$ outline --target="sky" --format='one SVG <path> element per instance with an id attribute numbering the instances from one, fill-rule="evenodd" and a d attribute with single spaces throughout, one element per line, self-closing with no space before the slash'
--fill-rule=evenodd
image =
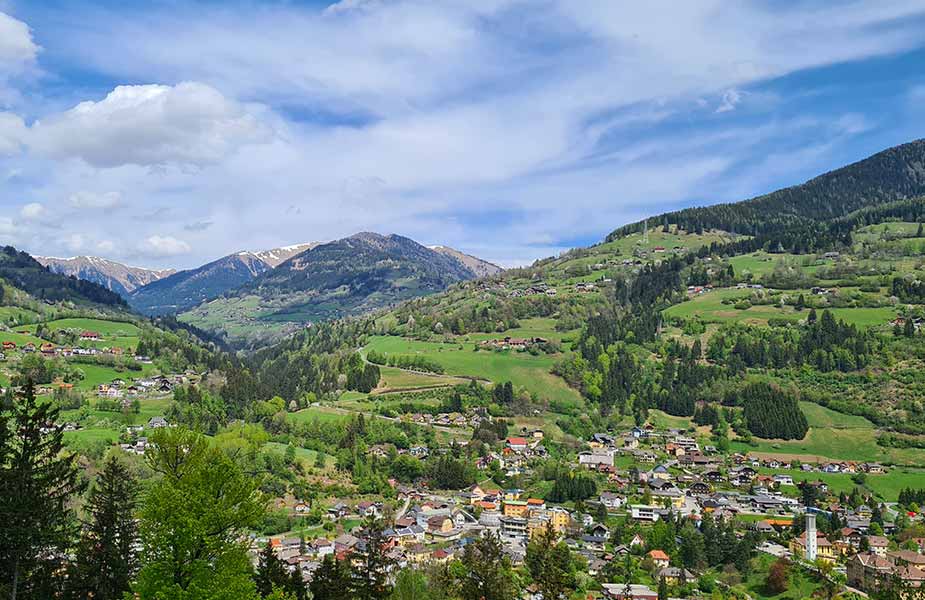
<path id="1" fill-rule="evenodd" d="M 336 2 L 0 0 L 0 242 L 43 256 L 97 255 L 140 266 L 189 268 L 233 252 L 339 238 L 361 231 L 397 233 L 427 244 L 445 244 L 505 266 L 521 265 L 578 246 L 594 244 L 617 226 L 679 207 L 741 200 L 802 181 L 894 145 L 925 137 L 925 9 L 922 0 L 726 2 L 569 0 L 344 0 Z"/>

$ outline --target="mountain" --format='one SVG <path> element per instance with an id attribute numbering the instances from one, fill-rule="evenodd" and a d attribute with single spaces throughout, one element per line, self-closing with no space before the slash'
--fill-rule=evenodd
<path id="1" fill-rule="evenodd" d="M 642 231 L 645 225 L 651 228 L 668 224 L 678 225 L 683 230 L 696 232 L 711 229 L 749 235 L 772 232 L 846 216 L 854 211 L 895 201 L 925 195 L 925 140 L 917 140 L 885 150 L 860 161 L 818 176 L 802 184 L 786 188 L 745 201 L 686 209 L 661 215 L 619 228 L 608 236 L 607 241 L 612 241 L 629 233 Z"/>
<path id="2" fill-rule="evenodd" d="M 287 260 L 274 269 L 264 272 L 234 292 L 199 306 L 179 317 L 185 321 L 207 330 L 224 332 L 236 343 L 251 343 L 258 337 L 274 337 L 310 322 L 363 313 L 409 299 L 439 292 L 456 282 L 476 278 L 476 270 L 467 266 L 457 257 L 428 248 L 406 237 L 363 232 L 340 240 L 318 245 Z"/>
<path id="3" fill-rule="evenodd" d="M 252 252 L 240 252 L 222 258 L 195 269 L 181 271 L 137 289 L 130 295 L 129 303 L 136 311 L 149 315 L 160 315 L 181 312 L 243 285 L 259 275 L 269 271 L 272 267 Z"/>
<path id="4" fill-rule="evenodd" d="M 464 253 L 449 247 L 437 245 L 428 247 L 432 250 L 451 257 L 458 261 L 466 268 L 477 278 L 492 276 L 501 272 L 502 268 L 494 264 Z"/>
<path id="5" fill-rule="evenodd" d="M 176 273 L 175 269 L 156 270 L 127 266 L 123 264 L 103 258 L 88 256 L 80 256 L 69 258 L 62 258 L 35 256 L 36 261 L 45 266 L 52 272 L 96 283 L 126 298 L 136 289 Z"/>
<path id="6" fill-rule="evenodd" d="M 297 244 L 269 250 L 255 252 L 256 256 L 271 267 L 277 267 L 282 263 L 296 255 L 320 245 L 323 242 L 309 242 L 307 243 Z"/>
<path id="7" fill-rule="evenodd" d="M 0 250 L 0 277 L 21 290 L 25 291 L 36 299 L 57 302 L 67 301 L 79 304 L 96 304 L 119 308 L 124 308 L 126 304 L 124 299 L 114 292 L 95 283 L 52 272 L 27 253 L 8 246 Z"/>

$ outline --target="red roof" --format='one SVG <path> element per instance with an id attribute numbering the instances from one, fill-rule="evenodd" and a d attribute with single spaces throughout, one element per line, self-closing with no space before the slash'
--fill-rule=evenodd
<path id="1" fill-rule="evenodd" d="M 661 560 L 668 561 L 669 557 L 666 553 L 661 550 L 652 550 L 647 554 L 654 560 Z"/>
<path id="2" fill-rule="evenodd" d="M 527 445 L 527 441 L 525 438 L 517 437 L 512 437 L 507 439 L 507 443 L 512 446 L 517 445 Z"/>

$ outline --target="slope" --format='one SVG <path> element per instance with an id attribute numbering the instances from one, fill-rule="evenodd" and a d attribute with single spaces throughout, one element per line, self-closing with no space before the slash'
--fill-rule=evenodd
<path id="1" fill-rule="evenodd" d="M 175 273 L 175 269 L 154 270 L 129 266 L 103 258 L 90 256 L 80 256 L 69 258 L 62 258 L 35 256 L 34 258 L 52 272 L 96 283 L 108 289 L 117 293 L 124 298 L 128 298 L 132 292 L 139 288 L 169 276 Z"/>
<path id="2" fill-rule="evenodd" d="M 239 344 L 266 336 L 272 338 L 310 322 L 363 313 L 408 299 L 441 291 L 453 283 L 474 278 L 475 274 L 457 259 L 427 248 L 407 238 L 396 235 L 385 236 L 373 233 L 360 233 L 347 238 L 319 245 L 296 256 L 249 282 L 234 293 L 210 302 L 182 315 L 180 319 L 207 330 L 220 331 Z"/>
<path id="3" fill-rule="evenodd" d="M 241 286 L 257 276 L 270 270 L 270 266 L 251 252 L 241 252 L 224 257 L 198 268 L 179 272 L 137 289 L 131 294 L 129 302 L 135 310 L 148 315 L 160 315 L 181 312 Z"/>
<path id="4" fill-rule="evenodd" d="M 51 272 L 27 253 L 19 251 L 7 245 L 0 252 L 0 278 L 4 279 L 14 286 L 40 300 L 51 302 L 72 302 L 78 304 L 96 304 L 114 307 L 125 307 L 126 303 L 119 295 L 95 283 Z"/>

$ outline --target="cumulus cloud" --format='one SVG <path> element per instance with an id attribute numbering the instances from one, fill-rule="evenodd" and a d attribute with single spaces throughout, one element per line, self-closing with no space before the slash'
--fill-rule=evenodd
<path id="1" fill-rule="evenodd" d="M 238 103 L 225 97 L 214 88 L 200 83 L 186 82 L 175 86 L 157 85 L 118 86 L 101 101 L 86 101 L 65 112 L 42 119 L 32 127 L 31 145 L 37 152 L 52 158 L 79 158 L 92 166 L 104 168 L 132 164 L 146 166 L 175 164 L 204 165 L 217 162 L 245 144 L 264 142 L 271 138 L 271 130 Z"/>
<path id="2" fill-rule="evenodd" d="M 87 191 L 79 191 L 72 194 L 69 198 L 69 203 L 72 207 L 80 209 L 110 209 L 118 207 L 122 205 L 122 196 L 120 192 L 113 191 L 100 193 Z"/>
<path id="3" fill-rule="evenodd" d="M 33 202 L 24 205 L 20 210 L 20 217 L 25 220 L 30 221 L 42 219 L 47 215 L 47 210 L 43 204 L 37 202 Z"/>
<path id="4" fill-rule="evenodd" d="M 143 255 L 158 258 L 178 256 L 190 253 L 192 248 L 186 242 L 170 236 L 152 235 L 143 241 L 139 248 L 139 252 Z"/>
<path id="5" fill-rule="evenodd" d="M 33 40 L 28 25 L 0 11 L 0 73 L 18 70 L 34 61 L 39 49 Z"/>
<path id="6" fill-rule="evenodd" d="M 27 130 L 26 126 L 22 118 L 15 114 L 7 112 L 0 112 L 0 157 L 7 156 L 12 156 L 19 153 L 25 141 Z"/>

